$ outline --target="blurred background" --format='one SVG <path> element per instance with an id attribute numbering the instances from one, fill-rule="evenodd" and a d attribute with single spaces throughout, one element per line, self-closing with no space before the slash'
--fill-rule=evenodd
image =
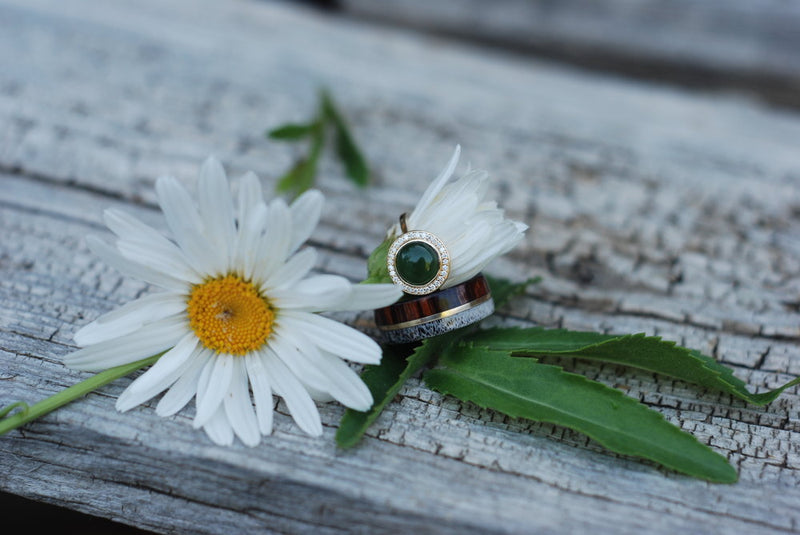
<path id="1" fill-rule="evenodd" d="M 391 2 L 376 2 L 368 0 L 320 0 L 312 3 L 342 17 L 360 18 L 381 24 L 406 27 L 472 42 L 478 45 L 504 49 L 515 54 L 534 56 L 587 69 L 708 90 L 745 93 L 778 105 L 800 108 L 800 2 L 793 0 L 498 0 L 489 2 L 478 0 L 399 0 Z"/>

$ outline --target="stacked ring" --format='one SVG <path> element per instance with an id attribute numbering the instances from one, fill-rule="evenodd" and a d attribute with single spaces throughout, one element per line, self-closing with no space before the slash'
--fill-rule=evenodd
<path id="1" fill-rule="evenodd" d="M 494 304 L 488 283 L 483 275 L 479 274 L 472 279 L 447 289 L 401 301 L 375 311 L 375 321 L 387 342 L 395 344 L 408 343 L 439 335 L 471 324 L 481 320 L 492 314 L 494 310 Z"/>

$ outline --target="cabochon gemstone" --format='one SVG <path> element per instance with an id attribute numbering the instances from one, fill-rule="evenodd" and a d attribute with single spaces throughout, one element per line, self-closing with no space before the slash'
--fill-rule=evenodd
<path id="1" fill-rule="evenodd" d="M 410 241 L 401 247 L 397 253 L 395 265 L 398 276 L 409 285 L 422 286 L 427 284 L 435 279 L 440 269 L 440 260 L 437 251 L 430 245 L 426 243 L 418 241 Z"/>

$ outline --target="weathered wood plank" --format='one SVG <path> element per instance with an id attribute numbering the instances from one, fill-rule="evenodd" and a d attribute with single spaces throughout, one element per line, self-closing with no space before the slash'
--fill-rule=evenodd
<path id="1" fill-rule="evenodd" d="M 237 172 L 252 167 L 271 185 L 293 156 L 286 147 L 262 140 L 265 127 L 301 117 L 311 109 L 317 82 L 331 84 L 380 174 L 375 188 L 355 193 L 332 162 L 325 162 L 321 184 L 330 202 L 312 242 L 322 251 L 319 269 L 357 279 L 364 274 L 364 258 L 385 232 L 388 216 L 408 209 L 459 141 L 467 159 L 494 172 L 502 204 L 533 228 L 524 245 L 493 269 L 518 278 L 541 273 L 546 279 L 496 321 L 663 335 L 717 356 L 755 389 L 765 389 L 799 373 L 800 167 L 795 141 L 800 138 L 800 116 L 767 110 L 751 102 L 639 85 L 463 48 L 441 41 L 328 19 L 293 7 L 256 3 L 101 3 L 0 3 L 0 63 L 0 141 L 0 400 L 37 400 L 85 377 L 60 365 L 78 326 L 148 289 L 120 276 L 93 258 L 82 243 L 85 233 L 102 233 L 101 209 L 117 205 L 161 227 L 152 192 L 153 179 L 165 172 L 189 180 L 202 158 L 213 152 Z M 767 408 L 750 407 L 721 394 L 619 368 L 576 361 L 569 367 L 626 390 L 724 454 L 741 470 L 736 486 L 712 486 L 608 454 L 586 438 L 563 429 L 506 418 L 439 396 L 412 380 L 355 451 L 337 452 L 332 437 L 343 410 L 334 404 L 320 407 L 326 434 L 320 439 L 304 437 L 278 403 L 275 434 L 257 448 L 218 448 L 190 427 L 191 409 L 167 420 L 156 417 L 150 404 L 121 415 L 113 410 L 113 401 L 129 381 L 122 380 L 0 440 L 0 489 L 166 533 L 225 533 L 235 531 L 488 532 L 641 531 L 718 533 L 756 529 L 767 534 L 800 531 L 800 397 L 794 389 Z M 368 314 L 342 316 L 367 327 Z"/>
<path id="2" fill-rule="evenodd" d="M 522 0 L 429 2 L 424 0 L 404 0 L 382 3 L 365 0 L 342 0 L 338 3 L 347 15 L 420 29 L 500 46 L 557 60 L 564 60 L 586 67 L 710 89 L 736 90 L 759 95 L 773 102 L 796 107 L 800 106 L 800 54 L 800 8 L 797 3 L 774 0 L 611 0 L 592 4 L 581 0 L 561 0 L 557 2 Z"/>

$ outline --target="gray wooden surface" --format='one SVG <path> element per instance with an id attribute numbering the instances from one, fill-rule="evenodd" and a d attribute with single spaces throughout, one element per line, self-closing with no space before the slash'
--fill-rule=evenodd
<path id="1" fill-rule="evenodd" d="M 529 237 L 516 252 L 494 265 L 494 273 L 518 278 L 539 274 L 545 280 L 494 321 L 618 332 L 648 332 L 694 346 L 729 364 L 753 389 L 764 390 L 800 374 L 800 116 L 729 96 L 698 94 L 599 76 L 361 23 L 330 19 L 294 6 L 256 2 L 1 1 L 0 7 L 0 402 L 40 399 L 88 376 L 62 367 L 60 358 L 73 349 L 72 335 L 83 323 L 147 290 L 144 285 L 121 277 L 89 255 L 82 236 L 102 232 L 101 211 L 115 205 L 161 226 L 154 204 L 153 181 L 165 172 L 190 181 L 203 157 L 214 152 L 234 173 L 253 168 L 269 188 L 294 157 L 290 148 L 263 140 L 264 128 L 309 114 L 318 84 L 328 84 L 348 114 L 378 174 L 376 185 L 355 193 L 334 162 L 325 161 L 321 186 L 330 200 L 313 242 L 322 251 L 319 270 L 361 278 L 366 257 L 394 216 L 410 207 L 459 142 L 467 161 L 493 171 L 498 196 L 511 215 L 532 225 Z M 738 485 L 712 485 L 608 453 L 584 437 L 557 427 L 510 419 L 434 394 L 415 380 L 408 383 L 356 450 L 338 451 L 332 438 L 343 409 L 333 404 L 320 407 L 325 433 L 319 440 L 305 437 L 278 403 L 274 435 L 256 448 L 219 448 L 191 427 L 191 410 L 165 420 L 154 415 L 153 403 L 121 415 L 112 408 L 127 378 L 0 439 L 0 489 L 164 533 L 303 532 L 418 532 L 777 533 L 800 532 L 800 397 L 794 388 L 765 409 L 647 373 L 576 361 L 566 365 L 637 397 L 730 459 L 741 473 Z M 344 318 L 366 328 L 368 313 Z"/>
<path id="2" fill-rule="evenodd" d="M 598 2 L 587 0 L 449 0 L 445 2 L 422 0 L 397 0 L 390 2 L 376 2 L 368 0 L 339 0 L 348 15 L 375 21 L 408 26 L 533 53 L 590 67 L 702 87 L 714 87 L 757 94 L 770 101 L 800 107 L 800 4 L 793 0 L 605 0 Z"/>

